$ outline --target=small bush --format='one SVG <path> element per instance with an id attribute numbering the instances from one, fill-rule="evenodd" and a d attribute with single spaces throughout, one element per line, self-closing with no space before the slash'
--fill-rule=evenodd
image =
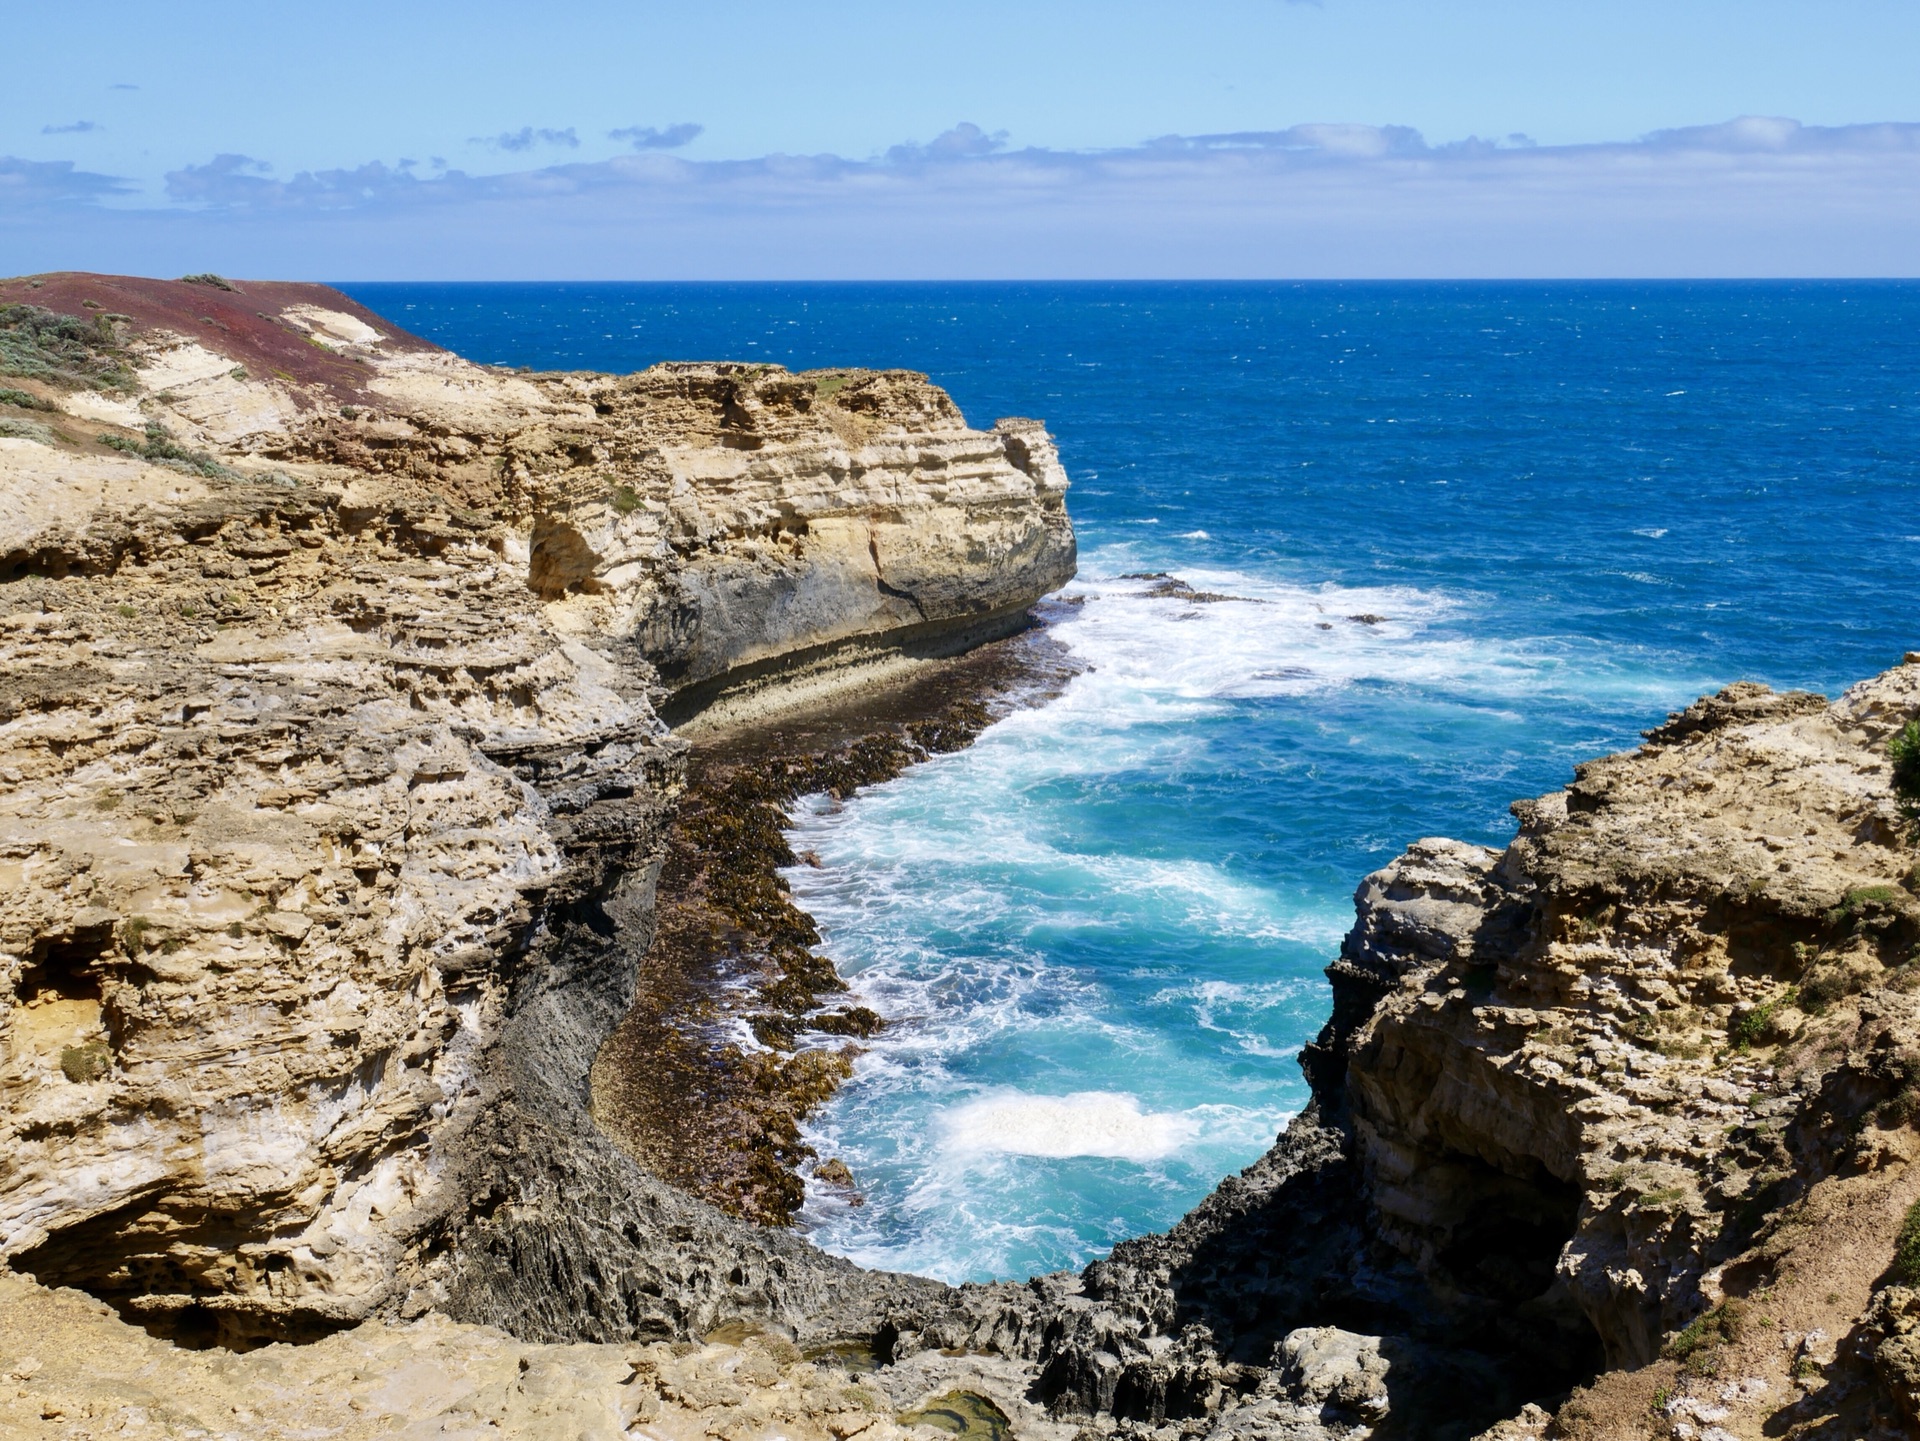
<path id="1" fill-rule="evenodd" d="M 0 387 L 0 403 L 24 409 L 50 411 L 55 408 L 49 403 L 29 393 L 16 388 Z"/>
<path id="2" fill-rule="evenodd" d="M 1907 1211 L 1896 1240 L 1892 1270 L 1899 1281 L 1909 1285 L 1920 1284 L 1920 1201 L 1916 1201 Z"/>
<path id="3" fill-rule="evenodd" d="M 50 446 L 56 443 L 56 434 L 49 426 L 41 422 L 9 417 L 0 417 L 0 438 L 23 439 Z"/>
<path id="4" fill-rule="evenodd" d="M 623 515 L 628 514 L 639 508 L 641 500 L 631 486 L 621 486 L 613 492 L 611 503 L 616 512 Z"/>
<path id="5" fill-rule="evenodd" d="M 203 452 L 190 450 L 178 444 L 164 426 L 157 422 L 148 422 L 143 442 L 109 434 L 101 434 L 96 439 L 102 445 L 208 478 L 229 478 L 234 474 L 231 470 Z"/>
<path id="6" fill-rule="evenodd" d="M 1789 986 L 1783 993 L 1746 1014 L 1734 1023 L 1729 1032 L 1730 1038 L 1736 1050 L 1744 1053 L 1765 1040 L 1775 1017 L 1781 1006 L 1795 1003 L 1799 997 L 1796 988 Z"/>
<path id="7" fill-rule="evenodd" d="M 1684 1363 L 1689 1371 L 1699 1374 L 1711 1374 L 1714 1367 L 1712 1352 L 1723 1344 L 1740 1340 L 1745 1310 L 1738 1301 L 1729 1300 L 1699 1316 L 1666 1344 L 1662 1352 L 1667 1358 Z"/>
<path id="8" fill-rule="evenodd" d="M 1830 972 L 1811 979 L 1800 989 L 1797 1000 L 1799 1007 L 1809 1015 L 1817 1016 L 1823 1014 L 1828 1007 L 1853 993 L 1854 988 L 1843 973 Z"/>
<path id="9" fill-rule="evenodd" d="M 103 1041 L 93 1041 L 80 1046 L 63 1047 L 60 1060 L 61 1070 L 68 1080 L 78 1084 L 100 1079 L 110 1071 L 112 1062 L 107 1044 Z"/>
<path id="10" fill-rule="evenodd" d="M 1859 919 L 1881 908 L 1901 906 L 1906 898 L 1899 886 L 1880 884 L 1853 888 L 1847 892 L 1840 905 L 1829 911 L 1825 917 L 1828 925 L 1837 927 Z"/>
<path id="11" fill-rule="evenodd" d="M 1895 1129 L 1909 1124 L 1920 1111 L 1920 1092 L 1910 1085 L 1875 1109 L 1874 1121 L 1881 1129 Z"/>
<path id="12" fill-rule="evenodd" d="M 25 304 L 0 305 L 0 373 L 43 381 L 71 389 L 93 388 L 131 392 L 139 388 L 113 326 L 118 318 L 106 313 L 89 320 Z"/>
<path id="13" fill-rule="evenodd" d="M 183 283 L 206 286 L 228 292 L 236 292 L 236 287 L 224 278 L 211 272 L 189 274 L 180 278 Z"/>
<path id="14" fill-rule="evenodd" d="M 1889 742 L 1888 755 L 1892 765 L 1892 784 L 1902 815 L 1911 823 L 1920 825 L 1920 721 L 1910 720 Z"/>

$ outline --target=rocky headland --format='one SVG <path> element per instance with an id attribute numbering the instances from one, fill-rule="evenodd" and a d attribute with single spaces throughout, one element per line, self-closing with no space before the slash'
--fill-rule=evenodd
<path id="1" fill-rule="evenodd" d="M 1827 698 L 1739 684 L 1672 717 L 1635 752 L 1587 763 L 1566 790 L 1515 806 L 1520 834 L 1503 852 L 1429 839 L 1361 883 L 1325 1029 L 1303 1057 L 1314 1099 L 1261 1158 L 1164 1235 L 1129 1241 L 1081 1274 L 955 1289 L 826 1257 L 789 1228 L 801 1116 L 865 1028 L 773 877 L 782 808 L 801 789 L 852 787 L 966 739 L 986 716 L 938 659 L 1013 632 L 1074 566 L 1063 471 L 1037 422 L 973 430 L 923 376 L 676 364 L 629 376 L 513 373 L 460 361 L 321 287 L 53 275 L 0 284 L 0 1429 L 23 1436 L 458 1436 L 1226 1438 L 1894 1437 L 1920 1429 L 1920 856 L 1888 746 L 1920 712 L 1920 662 Z M 715 1043 L 707 983 L 722 976 L 754 1048 Z M 827 725 L 808 720 L 853 691 L 889 699 Z"/>

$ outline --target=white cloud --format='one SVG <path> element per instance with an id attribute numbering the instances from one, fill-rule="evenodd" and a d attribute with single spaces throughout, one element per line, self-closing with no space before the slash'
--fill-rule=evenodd
<path id="1" fill-rule="evenodd" d="M 132 189 L 131 183 L 116 177 L 78 170 L 71 161 L 38 162 L 0 156 L 0 219 L 32 211 L 44 206 L 86 204 L 126 193 Z"/>
<path id="2" fill-rule="evenodd" d="M 1089 152 L 1018 147 L 972 123 L 862 161 L 827 154 L 702 161 L 667 153 L 682 126 L 616 132 L 636 153 L 487 175 L 374 163 L 276 178 L 263 162 L 229 154 L 167 175 L 168 206 L 130 212 L 111 178 L 37 170 L 13 192 L 0 169 L 0 220 L 14 201 L 110 202 L 89 233 L 35 240 L 135 255 L 157 235 L 223 236 L 241 273 L 595 277 L 1498 276 L 1915 274 L 1920 263 L 1920 124 L 1819 127 L 1763 116 L 1719 124 L 1660 131 L 1632 141 L 1582 146 L 1535 145 L 1523 135 L 1433 143 L 1407 127 L 1327 123 L 1260 132 L 1163 137 L 1134 146 Z M 538 143 L 557 143 L 530 129 L 497 139 Z"/>

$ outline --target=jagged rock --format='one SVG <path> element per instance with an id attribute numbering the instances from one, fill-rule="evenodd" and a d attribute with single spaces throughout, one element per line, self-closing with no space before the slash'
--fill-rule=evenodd
<path id="1" fill-rule="evenodd" d="M 1063 472 L 1037 422 L 971 430 L 942 392 L 904 371 L 795 376 L 768 366 L 667 365 L 634 377 L 505 374 L 435 350 L 325 288 L 56 276 L 0 284 L 0 299 L 112 310 L 113 393 L 21 380 L 79 439 L 0 441 L 0 1042 L 0 1256 L 47 1281 L 81 1286 L 169 1334 L 234 1343 L 318 1335 L 369 1316 L 443 1309 L 545 1340 L 689 1335 L 746 1314 L 832 1331 L 846 1306 L 938 1286 L 870 1277 L 799 1242 L 732 1222 L 640 1171 L 587 1120 L 587 1075 L 597 1046 L 623 1013 L 652 925 L 652 889 L 684 753 L 658 716 L 749 690 L 785 666 L 900 663 L 1007 628 L 1074 567 Z"/>
<path id="2" fill-rule="evenodd" d="M 788 1234 L 745 1227 L 649 1176 L 592 1125 L 586 1079 L 647 944 L 663 824 L 680 785 L 682 750 L 659 716 L 770 705 L 856 663 L 877 673 L 1007 626 L 1073 563 L 1057 459 L 1032 422 L 973 432 L 920 376 L 671 365 L 634 377 L 508 375 L 447 357 L 327 292 L 249 286 L 238 292 L 71 275 L 43 280 L 35 304 L 92 293 L 136 320 L 95 369 L 147 391 L 26 382 L 38 402 L 116 441 L 0 437 L 0 1041 L 0 1252 L 15 1269 L 82 1288 L 162 1333 L 237 1344 L 346 1331 L 288 1356 L 448 1354 L 494 1323 L 514 1375 L 554 1374 L 512 1402 L 475 1371 L 473 1415 L 528 1431 L 601 1422 L 545 1406 L 560 1391 L 610 1395 L 593 1344 L 757 1334 L 864 1358 L 893 1417 L 952 1394 L 1036 1437 L 1650 1436 L 1676 1433 L 1894 1435 L 1916 1422 L 1912 1294 L 1887 1282 L 1895 1238 L 1920 1193 L 1920 909 L 1913 833 L 1892 791 L 1886 742 L 1920 711 L 1920 662 L 1861 683 L 1837 701 L 1738 684 L 1673 716 L 1635 752 L 1585 763 L 1565 791 L 1515 805 L 1520 834 L 1503 852 L 1427 839 L 1360 885 L 1325 1028 L 1302 1058 L 1315 1094 L 1271 1149 L 1165 1234 L 1126 1241 L 1080 1276 L 961 1288 L 861 1272 Z M 711 1425 L 856 1435 L 829 1397 L 768 1411 L 726 1369 L 786 1376 L 777 1345 L 654 1390 Z M 118 1323 L 89 1312 L 54 1328 L 143 1368 Z M 170 305 L 220 320 L 218 344 L 164 324 Z M 17 1392 L 47 1366 L 10 1352 Z"/>
<path id="3" fill-rule="evenodd" d="M 1895 1284 L 1879 1293 L 1864 1319 L 1865 1343 L 1871 1347 L 1872 1365 L 1906 1420 L 1920 1426 L 1920 1291 Z"/>
<path id="4" fill-rule="evenodd" d="M 1387 1378 L 1392 1364 L 1382 1355 L 1380 1338 L 1360 1335 L 1329 1326 L 1296 1329 L 1283 1340 L 1275 1357 L 1281 1384 L 1303 1403 L 1350 1414 L 1369 1422 L 1379 1422 L 1389 1413 L 1390 1405 Z"/>

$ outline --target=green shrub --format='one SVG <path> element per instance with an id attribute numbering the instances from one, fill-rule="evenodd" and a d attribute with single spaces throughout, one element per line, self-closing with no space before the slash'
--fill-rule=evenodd
<path id="1" fill-rule="evenodd" d="M 14 388 L 0 387 L 0 403 L 24 409 L 48 411 L 55 409 L 51 404 L 27 392 Z"/>
<path id="2" fill-rule="evenodd" d="M 100 1079 L 110 1071 L 112 1063 L 111 1053 L 105 1041 L 93 1041 L 80 1046 L 63 1047 L 60 1060 L 61 1070 L 68 1080 L 78 1084 Z"/>
<path id="3" fill-rule="evenodd" d="M 157 422 L 148 422 L 144 442 L 109 434 L 102 434 L 97 437 L 99 444 L 158 463 L 166 464 L 209 478 L 232 478 L 232 471 L 203 452 L 190 450 L 178 444 L 164 426 Z"/>
<path id="4" fill-rule="evenodd" d="M 1901 888 L 1893 885 L 1881 884 L 1853 888 L 1847 892 L 1840 905 L 1827 913 L 1826 920 L 1830 926 L 1839 926 L 1880 908 L 1902 906 L 1906 899 Z"/>
<path id="5" fill-rule="evenodd" d="M 180 277 L 183 283 L 201 285 L 229 292 L 236 292 L 236 287 L 221 276 L 210 272 L 203 272 Z"/>
<path id="6" fill-rule="evenodd" d="M 631 513 L 639 507 L 642 501 L 631 486 L 621 486 L 614 491 L 611 498 L 611 503 L 616 512 L 623 515 Z"/>
<path id="7" fill-rule="evenodd" d="M 1746 1052 L 1754 1045 L 1764 1041 L 1774 1017 L 1782 1005 L 1795 1003 L 1799 997 L 1796 988 L 1789 986 L 1784 992 L 1744 1015 L 1731 1026 L 1729 1037 L 1737 1051 Z"/>
<path id="8" fill-rule="evenodd" d="M 1892 784 L 1902 815 L 1911 822 L 1920 824 L 1920 720 L 1911 720 L 1890 740 L 1887 753 L 1892 764 Z"/>
<path id="9" fill-rule="evenodd" d="M 51 446 L 56 443 L 57 436 L 49 426 L 41 422 L 9 417 L 0 417 L 0 438 L 24 439 Z"/>
<path id="10" fill-rule="evenodd" d="M 1820 1016 L 1830 1006 L 1854 993 L 1855 987 L 1843 972 L 1829 972 L 1823 975 L 1811 978 L 1801 987 L 1797 999 L 1800 1008 L 1809 1015 Z"/>
<path id="11" fill-rule="evenodd" d="M 70 389 L 94 388 L 131 392 L 139 388 L 114 328 L 117 317 L 104 313 L 90 320 L 54 312 L 41 307 L 17 303 L 0 306 L 0 373 L 44 381 Z"/>
<path id="12" fill-rule="evenodd" d="M 1688 1370 L 1697 1374 L 1711 1374 L 1713 1369 L 1712 1352 L 1724 1343 L 1738 1341 L 1745 1317 L 1742 1302 L 1729 1300 L 1699 1316 L 1665 1345 L 1662 1353 L 1669 1359 L 1685 1363 Z"/>
<path id="13" fill-rule="evenodd" d="M 1893 1264 L 1893 1271 L 1900 1281 L 1909 1285 L 1920 1284 L 1920 1201 L 1916 1201 L 1907 1211 L 1896 1240 Z"/>

